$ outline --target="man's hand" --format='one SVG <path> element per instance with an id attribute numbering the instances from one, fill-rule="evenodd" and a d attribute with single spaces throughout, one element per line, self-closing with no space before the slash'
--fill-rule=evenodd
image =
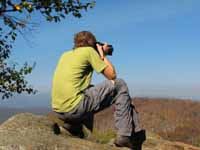
<path id="1" fill-rule="evenodd" d="M 108 44 L 106 43 L 105 42 L 103 46 L 99 44 L 96 44 L 97 48 L 98 51 L 101 58 L 105 63 L 107 66 L 103 71 L 104 76 L 108 79 L 112 81 L 111 82 L 114 84 L 115 83 L 114 80 L 116 78 L 116 74 L 115 69 L 113 65 L 111 63 L 107 58 L 105 54 L 105 52 L 108 48 Z"/>
<path id="2" fill-rule="evenodd" d="M 109 47 L 107 43 L 103 43 L 105 44 L 103 46 L 98 44 L 96 44 L 98 52 L 99 52 L 101 59 L 104 59 L 106 55 L 105 52 L 108 51 Z"/>

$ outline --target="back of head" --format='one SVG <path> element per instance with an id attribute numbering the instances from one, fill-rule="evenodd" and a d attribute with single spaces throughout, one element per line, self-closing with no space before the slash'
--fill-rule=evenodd
<path id="1" fill-rule="evenodd" d="M 96 46 L 96 39 L 95 37 L 91 32 L 87 31 L 82 31 L 80 32 L 76 34 L 75 33 L 74 40 L 74 48 L 82 47 L 86 47 L 89 46 L 95 48 Z"/>

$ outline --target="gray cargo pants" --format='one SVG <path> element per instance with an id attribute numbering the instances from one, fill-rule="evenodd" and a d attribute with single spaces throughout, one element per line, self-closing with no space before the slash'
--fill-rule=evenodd
<path id="1" fill-rule="evenodd" d="M 78 124 L 85 124 L 88 128 L 92 130 L 93 126 L 93 116 L 95 113 L 100 111 L 108 107 L 113 104 L 114 104 L 115 108 L 114 116 L 115 120 L 115 125 L 118 130 L 117 134 L 120 135 L 126 136 L 130 136 L 135 132 L 137 132 L 141 130 L 139 123 L 138 116 L 137 112 L 136 112 L 134 107 L 131 103 L 131 98 L 129 94 L 128 88 L 124 80 L 120 79 L 116 79 L 114 84 L 109 80 L 107 80 L 95 86 L 92 86 L 83 91 L 84 95 L 85 95 L 83 100 L 71 111 L 70 112 L 56 113 L 60 119 L 61 119 L 65 120 L 67 124 L 77 125 Z"/>

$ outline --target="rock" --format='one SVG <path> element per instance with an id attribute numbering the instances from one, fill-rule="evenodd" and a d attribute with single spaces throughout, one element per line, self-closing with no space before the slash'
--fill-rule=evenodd
<path id="1" fill-rule="evenodd" d="M 34 115 L 30 113 L 21 113 L 23 114 L 18 114 L 12 117 L 2 124 L 0 126 L 0 150 L 129 150 L 126 148 L 119 148 L 105 144 L 96 143 L 94 139 L 90 137 L 90 138 L 86 139 L 82 139 L 73 137 L 66 131 L 62 131 L 61 135 L 55 135 L 51 128 L 52 122 L 49 121 L 46 116 L 42 116 Z M 185 144 L 178 142 L 171 142 L 164 140 L 161 138 L 152 134 L 149 134 L 145 143 L 144 142 L 143 150 L 200 150 L 200 148 Z M 93 139 L 94 140 L 89 140 L 89 139 Z"/>

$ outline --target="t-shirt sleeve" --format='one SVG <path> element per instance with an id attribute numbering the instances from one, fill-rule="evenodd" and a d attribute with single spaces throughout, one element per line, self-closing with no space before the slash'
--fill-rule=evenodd
<path id="1" fill-rule="evenodd" d="M 102 72 L 107 66 L 103 60 L 102 61 L 98 53 L 92 48 L 90 48 L 89 51 L 89 59 L 88 60 L 94 70 L 98 73 Z"/>

